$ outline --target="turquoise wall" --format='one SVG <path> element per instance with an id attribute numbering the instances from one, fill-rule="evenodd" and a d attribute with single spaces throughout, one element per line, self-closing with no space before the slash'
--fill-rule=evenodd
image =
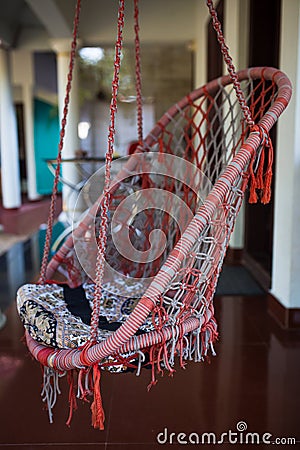
<path id="1" fill-rule="evenodd" d="M 35 155 L 36 169 L 37 191 L 39 194 L 44 195 L 51 194 L 53 183 L 53 176 L 47 166 L 46 159 L 56 159 L 58 149 L 59 135 L 59 123 L 57 107 L 51 104 L 35 98 L 34 103 L 34 135 Z M 60 185 L 59 188 L 61 190 Z"/>

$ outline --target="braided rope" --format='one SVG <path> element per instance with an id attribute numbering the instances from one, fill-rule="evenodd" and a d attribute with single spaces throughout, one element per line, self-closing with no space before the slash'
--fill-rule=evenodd
<path id="1" fill-rule="evenodd" d="M 213 4 L 213 0 L 206 0 L 207 5 L 212 19 L 212 23 L 215 30 L 217 34 L 217 38 L 220 45 L 222 54 L 228 70 L 231 79 L 236 93 L 237 98 L 243 113 L 246 122 L 251 128 L 255 124 L 252 117 L 249 107 L 248 107 L 242 90 L 240 84 L 232 59 L 229 53 L 229 49 L 225 42 L 225 39 L 222 31 L 222 27 Z"/>
<path id="2" fill-rule="evenodd" d="M 123 44 L 124 11 L 125 5 L 125 0 L 119 0 L 118 20 L 117 41 L 116 39 L 115 49 L 114 72 L 112 84 L 112 95 L 110 107 L 110 120 L 108 138 L 108 146 L 106 154 L 105 169 L 105 178 L 103 196 L 100 203 L 101 213 L 101 224 L 99 229 L 98 244 L 98 249 L 96 263 L 95 288 L 92 317 L 91 320 L 91 341 L 96 343 L 98 334 L 98 326 L 100 311 L 100 307 L 102 295 L 102 286 L 104 271 L 106 245 L 107 239 L 108 217 L 108 213 L 110 201 L 110 193 L 111 165 L 114 151 L 115 131 L 115 124 L 117 108 L 117 99 L 119 84 L 119 77 L 121 61 L 121 52 Z"/>
<path id="3" fill-rule="evenodd" d="M 138 6 L 139 0 L 134 0 L 134 19 L 135 23 L 134 27 L 135 33 L 135 47 L 136 69 L 136 86 L 137 108 L 137 127 L 139 144 L 142 144 L 143 140 L 143 124 L 142 105 L 142 101 L 141 78 L 141 64 L 140 49 L 139 26 L 139 10 Z"/>
<path id="4" fill-rule="evenodd" d="M 58 187 L 61 164 L 62 154 L 64 143 L 65 131 L 67 122 L 68 110 L 70 99 L 70 94 L 72 82 L 74 66 L 76 56 L 77 38 L 78 34 L 79 20 L 81 4 L 81 0 L 77 0 L 73 25 L 73 37 L 71 45 L 71 49 L 69 67 L 64 103 L 63 116 L 61 123 L 60 139 L 58 147 L 57 163 L 56 167 L 49 212 L 46 235 L 41 266 L 39 281 L 40 284 L 45 284 L 46 278 L 47 267 L 50 250 L 53 231 L 53 227 Z"/>

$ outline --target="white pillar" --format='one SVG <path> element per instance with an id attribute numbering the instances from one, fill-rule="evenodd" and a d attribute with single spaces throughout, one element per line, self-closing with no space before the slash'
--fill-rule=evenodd
<path id="1" fill-rule="evenodd" d="M 200 1 L 196 2 L 195 20 L 194 24 L 195 28 L 195 63 L 194 67 L 195 73 L 194 72 L 195 86 L 193 87 L 197 88 L 203 85 L 207 81 L 206 77 L 207 69 L 206 65 L 207 57 L 207 21 L 209 20 L 208 15 L 208 10 L 204 2 Z"/>
<path id="2" fill-rule="evenodd" d="M 75 62 L 72 82 L 72 86 L 68 111 L 66 130 L 62 155 L 63 159 L 75 157 L 75 152 L 80 149 L 80 141 L 78 135 L 79 109 L 78 88 L 78 75 L 77 66 Z M 71 39 L 59 39 L 52 41 L 52 45 L 57 55 L 57 68 L 58 90 L 58 102 L 60 123 L 63 116 L 64 103 L 65 99 L 67 80 L 67 76 L 69 69 L 70 57 Z M 69 216 L 74 208 L 76 200 L 76 196 L 70 187 L 63 185 L 63 208 Z M 79 175 L 74 164 L 72 163 L 62 163 L 62 177 L 73 185 L 77 184 L 79 180 Z"/>
<path id="3" fill-rule="evenodd" d="M 26 164 L 27 178 L 27 193 L 29 200 L 37 200 L 40 196 L 37 191 L 36 172 L 35 150 L 34 143 L 34 122 L 33 99 L 33 94 L 32 85 L 26 83 L 23 87 L 24 115 L 25 135 Z"/>
<path id="4" fill-rule="evenodd" d="M 34 83 L 33 66 L 33 57 L 31 51 L 23 50 L 12 51 L 13 73 L 14 84 L 22 87 L 22 95 L 24 110 L 25 145 L 26 168 L 27 176 L 27 193 L 29 200 L 36 200 L 40 197 L 37 191 L 36 176 L 35 148 L 34 145 L 34 122 L 33 99 L 33 87 Z"/>
<path id="5" fill-rule="evenodd" d="M 2 200 L 4 208 L 18 208 L 21 204 L 21 192 L 20 181 L 18 140 L 16 116 L 12 96 L 10 81 L 10 76 L 8 62 L 8 54 L 6 50 L 0 48 L 0 132 L 1 154 L 1 173 L 2 195 Z"/>
<path id="6" fill-rule="evenodd" d="M 273 272 L 271 293 L 287 308 L 300 308 L 300 235 L 299 231 L 300 215 L 300 203 L 299 199 L 300 187 L 300 58 L 300 0 L 282 0 L 280 56 L 280 67 L 289 77 L 293 86 L 293 94 L 291 102 L 287 109 L 279 120 L 277 130 L 276 182 L 275 187 L 274 230 L 273 255 Z"/>

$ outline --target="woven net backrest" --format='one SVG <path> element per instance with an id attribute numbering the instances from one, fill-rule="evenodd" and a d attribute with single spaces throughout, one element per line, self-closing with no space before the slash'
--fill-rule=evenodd
<path id="1" fill-rule="evenodd" d="M 193 214 L 209 192 L 211 188 L 238 151 L 249 132 L 243 120 L 232 84 L 224 85 L 217 81 L 204 88 L 194 92 L 170 109 L 161 119 L 146 139 L 144 150 L 158 154 L 149 172 L 145 173 L 144 164 L 150 162 L 140 159 L 136 163 L 139 167 L 134 169 L 115 190 L 111 200 L 111 218 L 118 206 L 128 195 L 142 191 L 150 209 L 145 209 L 130 221 L 130 237 L 133 247 L 140 251 L 145 251 L 149 246 L 149 235 L 152 230 L 163 229 L 166 234 L 166 243 L 165 250 L 159 258 L 149 264 L 134 264 L 121 258 L 111 239 L 108 239 L 107 258 L 117 271 L 136 277 L 151 276 L 155 275 L 181 235 L 175 220 L 168 214 L 168 208 L 161 204 L 158 210 L 156 193 L 152 192 L 150 188 L 158 188 L 164 191 L 170 191 L 183 200 Z M 262 117 L 274 100 L 276 93 L 275 82 L 262 78 L 256 81 L 248 76 L 241 84 L 245 97 L 256 122 Z M 76 261 L 76 255 L 73 250 L 72 237 L 54 258 L 56 262 L 50 265 L 54 268 L 59 260 L 61 267 L 66 264 L 66 271 L 73 282 L 78 284 L 85 279 L 85 274 L 79 275 L 81 267 Z M 228 226 L 236 215 L 243 195 L 240 191 L 242 179 L 236 181 L 233 194 L 228 198 L 219 212 L 224 225 Z M 164 158 L 164 154 L 175 155 L 194 165 L 204 176 L 202 180 L 189 180 L 184 182 L 185 173 L 177 173 L 187 168 L 178 168 L 178 160 Z M 86 229 L 79 226 L 79 232 L 74 234 L 82 238 L 82 252 L 88 241 Z M 131 203 L 131 210 L 127 210 L 128 216 L 123 215 L 124 223 L 133 213 L 135 204 Z M 95 226 L 95 221 L 87 219 L 83 222 L 90 229 Z M 177 214 L 186 214 L 185 210 L 178 208 Z M 97 213 L 93 213 L 96 219 L 97 225 Z"/>

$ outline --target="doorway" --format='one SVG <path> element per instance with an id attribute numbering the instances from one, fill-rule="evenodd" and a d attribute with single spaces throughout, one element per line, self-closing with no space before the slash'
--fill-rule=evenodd
<path id="1" fill-rule="evenodd" d="M 268 289 L 271 285 L 272 267 L 274 195 L 274 177 L 273 177 L 271 202 L 267 205 L 245 203 L 245 238 L 244 257 L 246 265 L 256 279 L 261 283 L 264 288 Z M 278 67 L 279 63 L 280 16 L 281 10 L 281 0 L 250 0 L 250 25 L 249 48 L 249 67 L 258 66 L 265 66 Z M 273 127 L 270 134 L 274 148 L 274 152 L 276 152 L 276 127 Z M 275 174 L 275 167 L 273 167 L 273 173 Z"/>

